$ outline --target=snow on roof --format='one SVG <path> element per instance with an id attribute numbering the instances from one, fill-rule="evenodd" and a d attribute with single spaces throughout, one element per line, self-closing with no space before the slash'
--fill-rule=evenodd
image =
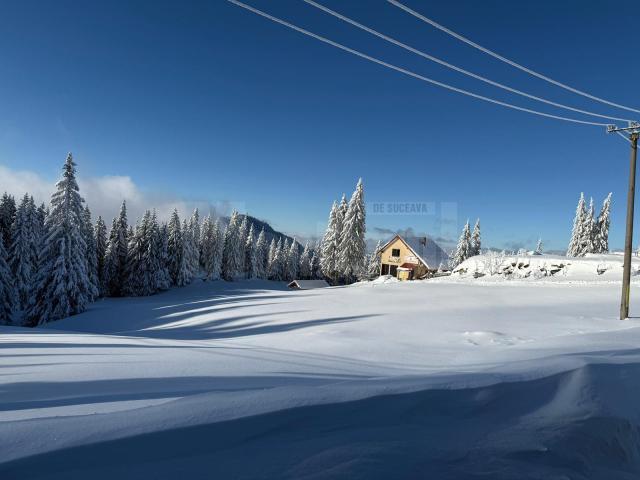
<path id="1" fill-rule="evenodd" d="M 295 280 L 288 284 L 288 288 L 298 288 L 304 290 L 309 289 L 322 288 L 329 287 L 329 284 L 324 280 Z"/>
<path id="2" fill-rule="evenodd" d="M 396 238 L 400 238 L 413 252 L 428 269 L 437 269 L 442 262 L 446 263 L 449 259 L 447 253 L 435 242 L 430 238 L 425 236 L 417 237 L 403 237 L 397 234 L 382 247 L 383 250 L 389 246 Z"/>

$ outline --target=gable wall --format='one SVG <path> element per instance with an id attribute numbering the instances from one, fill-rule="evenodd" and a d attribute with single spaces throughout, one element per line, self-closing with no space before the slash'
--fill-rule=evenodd
<path id="1" fill-rule="evenodd" d="M 417 257 L 413 253 L 405 244 L 405 243 L 398 238 L 396 238 L 392 243 L 387 246 L 388 247 L 381 252 L 381 262 L 387 264 L 400 266 L 404 263 L 412 263 L 417 264 L 421 263 Z M 400 255 L 399 259 L 396 259 L 391 256 L 393 249 L 400 249 Z"/>

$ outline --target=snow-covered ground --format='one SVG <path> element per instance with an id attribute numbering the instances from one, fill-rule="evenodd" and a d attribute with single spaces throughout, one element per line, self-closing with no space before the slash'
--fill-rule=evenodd
<path id="1" fill-rule="evenodd" d="M 640 471 L 640 323 L 635 319 L 618 321 L 621 259 L 612 255 L 603 260 L 614 265 L 604 273 L 588 273 L 590 260 L 577 260 L 560 276 L 506 280 L 503 275 L 474 279 L 471 274 L 414 282 L 371 282 L 319 290 L 289 291 L 276 282 L 202 282 L 147 298 L 106 299 L 93 305 L 88 312 L 39 329 L 0 327 L 0 479 L 61 478 L 303 478 L 637 478 Z M 632 312 L 640 312 L 640 283 L 632 286 Z"/>

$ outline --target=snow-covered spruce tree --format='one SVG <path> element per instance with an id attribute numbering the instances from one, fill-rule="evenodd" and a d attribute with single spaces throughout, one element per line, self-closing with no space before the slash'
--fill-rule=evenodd
<path id="1" fill-rule="evenodd" d="M 534 253 L 538 255 L 544 254 L 543 253 L 543 243 L 541 238 L 539 238 L 537 242 L 536 247 Z"/>
<path id="2" fill-rule="evenodd" d="M 214 226 L 214 246 L 212 250 L 214 255 L 213 267 L 213 271 L 212 278 L 217 279 L 221 278 L 221 271 L 222 261 L 224 242 L 224 228 L 221 224 L 220 220 L 216 219 Z"/>
<path id="3" fill-rule="evenodd" d="M 320 258 L 318 254 L 318 248 L 315 248 L 312 253 L 311 260 L 311 279 L 322 279 L 323 277 L 320 261 Z"/>
<path id="4" fill-rule="evenodd" d="M 339 205 L 334 201 L 330 213 L 327 228 L 323 237 L 321 247 L 321 269 L 323 274 L 335 284 L 338 279 L 338 249 L 340 237 L 341 223 L 339 216 Z"/>
<path id="5" fill-rule="evenodd" d="M 368 259 L 367 272 L 368 276 L 377 276 L 380 274 L 381 264 L 381 255 L 382 243 L 379 239 L 375 248 L 370 255 Z"/>
<path id="6" fill-rule="evenodd" d="M 148 296 L 169 288 L 170 278 L 166 262 L 167 262 L 168 238 L 165 240 L 158 224 L 156 214 L 147 210 L 142 219 L 137 225 L 133 236 L 129 244 L 129 256 L 127 266 L 126 294 L 133 296 Z"/>
<path id="7" fill-rule="evenodd" d="M 256 274 L 257 278 L 262 279 L 267 279 L 268 265 L 269 249 L 266 241 L 266 237 L 265 232 L 263 227 L 260 233 L 257 238 L 255 252 L 256 250 Z"/>
<path id="8" fill-rule="evenodd" d="M 201 229 L 198 209 L 195 208 L 189 222 L 189 229 L 190 233 L 189 236 L 191 240 L 189 266 L 192 278 L 194 278 L 198 276 L 200 272 L 200 245 Z"/>
<path id="9" fill-rule="evenodd" d="M 288 281 L 292 281 L 298 277 L 298 271 L 300 259 L 299 258 L 299 245 L 294 238 L 290 243 L 287 244 L 286 258 L 286 262 L 285 273 L 286 271 L 285 279 Z"/>
<path id="10" fill-rule="evenodd" d="M 6 325 L 11 324 L 14 312 L 17 308 L 14 300 L 18 296 L 15 287 L 12 274 L 7 261 L 7 252 L 5 248 L 2 235 L 0 235 L 0 325 Z"/>
<path id="11" fill-rule="evenodd" d="M 273 264 L 276 256 L 277 250 L 277 241 L 273 237 L 269 245 L 267 263 L 267 267 L 265 271 L 265 279 L 271 279 L 271 273 L 273 270 Z"/>
<path id="12" fill-rule="evenodd" d="M 364 198 L 364 190 L 361 178 L 359 180 L 355 190 L 349 202 L 347 211 L 343 221 L 339 245 L 339 252 L 337 269 L 347 282 L 353 282 L 363 273 L 365 265 L 366 249 L 365 237 L 366 229 L 366 218 Z"/>
<path id="13" fill-rule="evenodd" d="M 239 229 L 239 242 L 242 247 L 242 253 L 240 259 L 239 267 L 239 271 L 246 277 L 247 269 L 245 262 L 245 257 L 244 250 L 249 232 L 249 224 L 247 215 L 245 214 L 242 218 Z"/>
<path id="14" fill-rule="evenodd" d="M 596 225 L 594 205 L 593 198 L 590 198 L 589 207 L 583 220 L 582 234 L 580 252 L 580 256 L 584 256 L 588 253 L 592 253 L 596 250 L 594 245 L 596 234 Z"/>
<path id="15" fill-rule="evenodd" d="M 584 236 L 584 227 L 586 215 L 587 214 L 586 209 L 584 195 L 582 192 L 576 209 L 576 213 L 574 218 L 571 239 L 567 251 L 567 256 L 574 257 L 582 256 L 582 243 Z"/>
<path id="16" fill-rule="evenodd" d="M 85 258 L 87 265 L 87 273 L 92 289 L 89 301 L 95 300 L 100 294 L 100 284 L 98 276 L 98 268 L 97 249 L 94 236 L 94 232 L 91 217 L 91 213 L 89 207 L 85 206 L 82 215 L 82 233 L 86 248 Z"/>
<path id="17" fill-rule="evenodd" d="M 75 175 L 75 164 L 70 153 L 63 167 L 63 176 L 56 186 L 57 191 L 52 195 L 50 213 L 46 220 L 47 235 L 40 258 L 40 263 L 35 286 L 34 302 L 27 311 L 26 320 L 29 325 L 35 326 L 83 312 L 92 294 L 92 286 L 88 277 L 85 257 L 86 247 L 82 234 L 83 199 L 80 195 Z"/>
<path id="18" fill-rule="evenodd" d="M 281 238 L 275 243 L 274 253 L 272 259 L 270 263 L 269 276 L 269 280 L 280 281 L 284 279 L 284 270 L 286 251 Z"/>
<path id="19" fill-rule="evenodd" d="M 36 231 L 38 227 L 37 223 L 36 210 L 33 198 L 26 193 L 17 208 L 12 229 L 12 242 L 8 253 L 9 263 L 18 296 L 16 304 L 21 309 L 26 309 L 32 297 L 33 287 L 38 261 L 38 241 Z"/>
<path id="20" fill-rule="evenodd" d="M 257 268 L 256 243 L 255 232 L 253 224 L 251 224 L 245 243 L 244 254 L 245 277 L 249 279 L 253 279 L 257 278 Z"/>
<path id="21" fill-rule="evenodd" d="M 184 277 L 187 284 L 191 283 L 195 275 L 194 266 L 194 262 L 197 262 L 198 256 L 196 250 L 196 246 L 193 235 L 193 231 L 190 223 L 187 223 L 186 219 L 183 219 L 182 226 L 183 257 Z"/>
<path id="22" fill-rule="evenodd" d="M 151 275 L 151 286 L 154 293 L 166 290 L 171 286 L 171 277 L 169 274 L 169 232 L 165 223 L 161 227 L 158 223 L 158 217 L 154 209 L 151 215 L 151 226 L 148 259 L 149 257 L 149 268 Z"/>
<path id="23" fill-rule="evenodd" d="M 210 215 L 207 215 L 202 223 L 200 245 L 200 265 L 204 274 L 204 280 L 213 280 L 213 268 L 214 256 L 215 240 L 214 236 L 215 234 L 213 222 Z"/>
<path id="24" fill-rule="evenodd" d="M 109 236 L 105 258 L 103 278 L 106 289 L 106 296 L 122 296 L 122 288 L 126 279 L 126 268 L 128 252 L 128 244 L 129 232 L 126 207 L 126 202 L 123 200 L 118 217 L 113 219 L 112 226 Z"/>
<path id="25" fill-rule="evenodd" d="M 152 227 L 154 234 L 155 245 L 154 247 L 155 251 L 156 263 L 153 270 L 154 277 L 154 285 L 157 291 L 163 291 L 169 289 L 171 285 L 171 277 L 169 273 L 168 240 L 168 227 L 166 223 L 159 225 L 157 222 L 156 212 L 154 211 L 152 218 Z"/>
<path id="26" fill-rule="evenodd" d="M 16 204 L 14 197 L 6 193 L 5 191 L 0 201 L 0 234 L 3 240 L 5 248 L 8 252 L 12 242 L 12 227 L 15 217 L 17 211 Z"/>
<path id="27" fill-rule="evenodd" d="M 101 216 L 99 216 L 94 227 L 94 238 L 96 253 L 96 259 L 99 291 L 100 295 L 105 295 L 106 291 L 106 287 L 104 279 L 104 270 L 107 248 L 107 232 L 105 223 Z"/>
<path id="28" fill-rule="evenodd" d="M 184 245 L 181 224 L 177 210 L 175 208 L 169 220 L 168 231 L 168 250 L 169 262 L 168 267 L 170 276 L 173 284 L 177 286 L 185 286 L 188 282 L 187 268 L 184 256 Z"/>
<path id="29" fill-rule="evenodd" d="M 311 279 L 311 250 L 308 240 L 305 244 L 303 251 L 300 257 L 299 270 L 299 279 Z"/>
<path id="30" fill-rule="evenodd" d="M 241 273 L 240 268 L 242 264 L 243 245 L 240 244 L 240 221 L 238 212 L 234 210 L 232 213 L 224 235 L 222 263 L 221 271 L 223 280 L 231 281 Z"/>
<path id="31" fill-rule="evenodd" d="M 610 222 L 610 215 L 611 199 L 612 193 L 609 193 L 605 199 L 600 213 L 597 220 L 597 233 L 594 241 L 595 253 L 608 253 L 609 251 L 608 239 Z"/>
<path id="32" fill-rule="evenodd" d="M 473 231 L 471 237 L 471 249 L 470 256 L 480 255 L 481 251 L 481 238 L 480 219 L 478 218 L 474 226 Z"/>
<path id="33" fill-rule="evenodd" d="M 452 258 L 452 264 L 453 268 L 454 268 L 461 264 L 465 260 L 470 257 L 471 245 L 471 234 L 470 227 L 468 219 L 465 225 L 460 236 L 455 252 Z"/>
<path id="34" fill-rule="evenodd" d="M 150 231 L 150 223 L 151 213 L 147 209 L 141 221 L 137 222 L 135 228 L 133 235 L 129 238 L 128 253 L 126 268 L 126 278 L 122 289 L 123 295 L 132 296 L 143 296 L 152 294 L 151 285 L 150 274 L 147 255 L 149 250 Z"/>

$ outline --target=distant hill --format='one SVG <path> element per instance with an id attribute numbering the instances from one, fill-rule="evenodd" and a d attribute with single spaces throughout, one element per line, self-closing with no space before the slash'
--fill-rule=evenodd
<path id="1" fill-rule="evenodd" d="M 243 221 L 246 216 L 250 225 L 253 224 L 257 236 L 263 228 L 264 230 L 266 239 L 268 245 L 274 237 L 277 242 L 280 238 L 284 242 L 290 242 L 294 240 L 293 238 L 272 228 L 270 224 L 267 222 L 245 214 L 239 214 L 240 221 Z M 229 221 L 229 217 L 222 216 L 221 219 L 226 225 Z M 299 250 L 302 251 L 303 246 L 299 242 L 295 241 L 298 245 Z"/>

